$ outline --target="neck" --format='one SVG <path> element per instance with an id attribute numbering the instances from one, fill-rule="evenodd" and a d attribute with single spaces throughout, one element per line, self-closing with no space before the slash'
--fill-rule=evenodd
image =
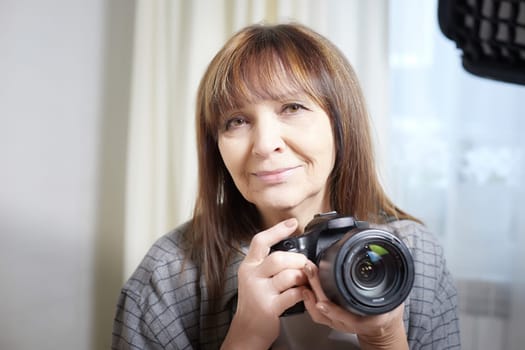
<path id="1" fill-rule="evenodd" d="M 303 233 L 306 226 L 309 222 L 313 219 L 314 215 L 324 212 L 327 212 L 331 210 L 329 205 L 325 204 L 302 208 L 298 208 L 296 207 L 288 209 L 269 209 L 265 210 L 259 209 L 263 219 L 264 226 L 267 228 L 275 225 L 280 222 L 290 218 L 296 218 L 298 221 L 298 227 L 296 233 Z"/>

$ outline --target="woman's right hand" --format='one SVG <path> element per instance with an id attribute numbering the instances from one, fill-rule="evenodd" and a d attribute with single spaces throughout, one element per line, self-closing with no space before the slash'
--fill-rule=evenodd
<path id="1" fill-rule="evenodd" d="M 306 309 L 314 322 L 325 325 L 341 332 L 357 334 L 361 349 L 397 349 L 408 350 L 409 347 L 403 321 L 404 304 L 400 305 L 392 311 L 378 315 L 361 316 L 352 313 L 346 309 L 330 301 L 324 292 L 321 285 L 317 266 L 312 261 L 305 265 L 305 273 L 309 279 L 310 290 L 304 292 L 304 301 Z"/>
<path id="2" fill-rule="evenodd" d="M 237 308 L 225 340 L 221 349 L 268 349 L 279 335 L 279 317 L 284 311 L 302 300 L 302 294 L 308 281 L 303 269 L 308 259 L 304 255 L 297 253 L 278 251 L 269 254 L 271 246 L 290 236 L 297 229 L 297 219 L 289 219 L 255 235 L 252 240 L 246 256 L 238 269 L 238 295 Z"/>

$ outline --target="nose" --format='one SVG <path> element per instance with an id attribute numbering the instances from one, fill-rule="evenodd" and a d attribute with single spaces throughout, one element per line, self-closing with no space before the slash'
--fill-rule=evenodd
<path id="1" fill-rule="evenodd" d="M 279 122 L 275 116 L 271 115 L 265 115 L 258 118 L 254 127 L 252 153 L 260 157 L 267 157 L 276 151 L 278 153 L 283 151 L 285 147 L 285 143 L 283 139 L 283 131 Z"/>

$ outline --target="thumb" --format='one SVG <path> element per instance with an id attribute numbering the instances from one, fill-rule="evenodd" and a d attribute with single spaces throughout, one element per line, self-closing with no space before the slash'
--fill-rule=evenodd
<path id="1" fill-rule="evenodd" d="M 288 237 L 295 232 L 298 224 L 297 220 L 294 217 L 281 222 L 270 228 L 264 231 L 262 231 L 253 236 L 249 249 L 246 256 L 245 260 L 250 261 L 259 261 L 265 258 L 269 254 L 271 246 Z"/>

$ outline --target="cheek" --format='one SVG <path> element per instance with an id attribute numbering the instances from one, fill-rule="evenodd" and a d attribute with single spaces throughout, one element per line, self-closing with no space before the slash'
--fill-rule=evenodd
<path id="1" fill-rule="evenodd" d="M 229 140 L 223 140 L 219 139 L 218 146 L 221 156 L 226 167 L 230 174 L 234 177 L 239 170 L 239 166 L 242 162 L 242 147 L 236 143 Z"/>
<path id="2" fill-rule="evenodd" d="M 329 145 L 327 144 L 324 152 L 319 160 L 319 162 L 321 165 L 323 176 L 327 178 L 332 171 L 334 167 L 335 163 L 335 149 L 332 143 Z"/>
<path id="3" fill-rule="evenodd" d="M 319 132 L 309 140 L 308 139 L 307 143 L 312 151 L 309 152 L 317 158 L 317 162 L 323 166 L 326 170 L 331 171 L 335 162 L 335 156 L 336 152 L 335 145 L 331 129 L 320 129 L 324 131 Z"/>
<path id="4" fill-rule="evenodd" d="M 219 140 L 218 145 L 219 152 L 227 169 L 230 171 L 231 157 L 232 153 L 231 153 L 227 143 L 221 142 L 221 140 Z"/>

